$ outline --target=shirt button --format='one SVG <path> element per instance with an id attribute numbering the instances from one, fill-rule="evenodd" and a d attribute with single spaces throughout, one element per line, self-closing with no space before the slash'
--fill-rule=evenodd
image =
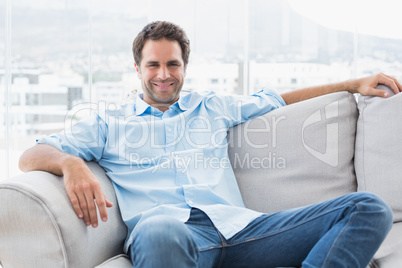
<path id="1" fill-rule="evenodd" d="M 190 200 L 189 199 L 188 203 L 191 207 L 193 204 L 194 203 Z"/>
<path id="2" fill-rule="evenodd" d="M 172 132 L 172 129 L 170 128 L 168 128 L 168 132 Z"/>

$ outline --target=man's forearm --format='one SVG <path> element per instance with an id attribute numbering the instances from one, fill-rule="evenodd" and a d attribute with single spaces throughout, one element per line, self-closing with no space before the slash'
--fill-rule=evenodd
<path id="1" fill-rule="evenodd" d="M 294 103 L 324 95 L 337 92 L 343 91 L 347 91 L 351 92 L 356 93 L 356 89 L 357 83 L 356 81 L 348 81 L 339 83 L 322 86 L 319 86 L 302 89 L 282 94 L 281 96 L 288 105 Z"/>
<path id="2" fill-rule="evenodd" d="M 26 172 L 35 170 L 46 171 L 59 176 L 63 175 L 63 167 L 66 167 L 66 163 L 71 162 L 83 161 L 77 157 L 68 154 L 63 152 L 52 146 L 45 144 L 39 144 L 25 151 L 20 158 L 19 163 L 19 167 L 22 171 Z"/>
<path id="3" fill-rule="evenodd" d="M 370 95 L 375 96 L 388 97 L 388 92 L 381 90 L 376 89 L 378 84 L 384 84 L 390 86 L 395 93 L 396 94 L 402 91 L 402 87 L 398 81 L 393 77 L 381 73 L 371 76 L 354 80 L 333 84 L 308 88 L 285 93 L 281 95 L 284 100 L 286 104 L 290 104 L 305 100 L 327 94 L 343 91 L 347 91 L 351 93 L 359 93 L 363 95 Z"/>

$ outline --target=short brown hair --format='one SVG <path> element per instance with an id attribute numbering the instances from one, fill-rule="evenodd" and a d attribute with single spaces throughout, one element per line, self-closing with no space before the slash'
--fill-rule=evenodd
<path id="1" fill-rule="evenodd" d="M 189 60 L 190 48 L 190 42 L 184 30 L 179 26 L 169 22 L 163 21 L 155 21 L 157 22 L 152 22 L 145 26 L 141 32 L 137 36 L 134 40 L 132 49 L 135 62 L 139 67 L 142 59 L 142 50 L 144 45 L 147 40 L 152 40 L 156 41 L 164 38 L 170 41 L 177 41 L 181 47 L 182 53 L 182 57 L 185 68 L 187 65 Z"/>

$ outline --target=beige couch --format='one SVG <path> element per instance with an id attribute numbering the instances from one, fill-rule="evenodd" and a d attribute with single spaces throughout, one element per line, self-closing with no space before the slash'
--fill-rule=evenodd
<path id="1" fill-rule="evenodd" d="M 310 204 L 355 191 L 371 191 L 381 196 L 394 210 L 394 227 L 370 264 L 370 267 L 402 268 L 402 167 L 401 160 L 402 152 L 402 94 L 383 99 L 376 97 L 360 97 L 357 106 L 354 95 L 343 92 L 328 95 L 284 107 L 231 129 L 228 133 L 230 144 L 229 153 L 246 206 L 259 211 L 270 212 Z M 100 181 L 105 194 L 116 205 L 109 209 L 109 221 L 95 229 L 88 227 L 75 215 L 64 189 L 62 178 L 43 172 L 32 172 L 0 182 L 0 261 L 4 268 L 49 267 L 131 267 L 130 260 L 121 252 L 127 230 L 121 219 L 112 185 L 101 167 L 92 162 L 88 164 Z"/>

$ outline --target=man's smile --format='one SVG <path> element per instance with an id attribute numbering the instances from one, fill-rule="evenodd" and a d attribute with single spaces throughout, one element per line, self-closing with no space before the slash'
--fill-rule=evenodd
<path id="1" fill-rule="evenodd" d="M 174 85 L 174 82 L 169 82 L 171 83 L 152 83 L 154 86 L 162 90 L 165 90 Z"/>

